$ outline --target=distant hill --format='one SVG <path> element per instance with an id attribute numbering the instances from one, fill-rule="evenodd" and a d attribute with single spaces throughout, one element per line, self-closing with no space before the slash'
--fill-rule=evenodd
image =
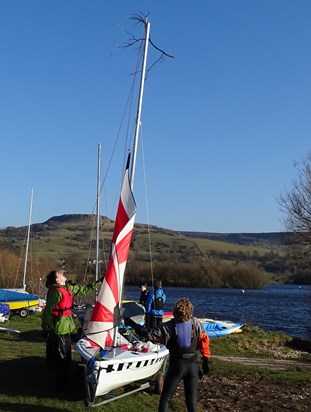
<path id="1" fill-rule="evenodd" d="M 225 242 L 242 245 L 253 245 L 257 244 L 268 245 L 282 245 L 287 244 L 288 234 L 284 232 L 253 233 L 222 233 L 200 232 L 182 231 L 178 232 L 185 236 L 192 237 L 197 237 L 199 238 Z"/>
<path id="2" fill-rule="evenodd" d="M 250 255 L 262 256 L 272 251 L 276 253 L 280 252 L 284 247 L 286 237 L 284 233 L 230 233 L 226 234 L 202 232 L 178 231 L 137 223 L 133 234 L 132 249 L 135 259 L 146 260 L 149 254 L 149 242 L 151 238 L 153 255 L 162 259 L 165 255 L 169 258 L 192 260 L 197 256 L 207 255 L 211 251 L 226 257 L 245 254 Z M 96 216 L 87 214 L 66 214 L 59 216 L 55 216 L 42 223 L 34 223 L 31 228 L 32 236 L 36 242 L 36 253 L 42 257 L 52 257 L 58 259 L 63 259 L 67 256 L 76 253 L 86 255 L 90 249 L 90 244 L 95 248 L 95 236 Z M 0 230 L 0 246 L 14 251 L 18 253 L 22 247 L 28 227 L 10 227 Z M 101 225 L 103 229 L 101 235 L 101 247 L 109 254 L 114 221 L 106 217 L 101 217 Z"/>
<path id="3" fill-rule="evenodd" d="M 133 276 L 140 270 L 150 264 L 150 254 L 155 265 L 171 265 L 172 271 L 177 273 L 177 266 L 190 268 L 190 265 L 199 265 L 204 262 L 213 262 L 217 266 L 227 263 L 235 265 L 239 263 L 256 267 L 270 274 L 277 279 L 282 279 L 297 270 L 296 266 L 285 259 L 286 251 L 287 234 L 282 232 L 262 233 L 216 233 L 210 232 L 176 231 L 151 225 L 136 223 L 132 239 L 129 260 L 129 265 L 132 269 Z M 72 268 L 73 273 L 81 272 L 86 262 L 94 262 L 96 257 L 96 216 L 88 214 L 66 214 L 52 217 L 45 222 L 32 224 L 30 244 L 35 245 L 29 248 L 29 256 L 40 260 L 40 265 L 50 266 L 49 260 Z M 10 227 L 0 230 L 0 249 L 9 251 L 19 256 L 25 247 L 26 240 L 27 226 L 21 227 Z M 101 253 L 100 259 L 107 263 L 109 257 L 114 223 L 111 219 L 102 216 L 100 224 L 101 229 L 99 246 Z"/>
<path id="4" fill-rule="evenodd" d="M 267 244 L 274 245 L 285 245 L 288 234 L 284 232 L 251 233 L 222 233 L 208 232 L 186 231 L 175 231 L 171 229 L 159 227 L 150 224 L 149 227 L 153 232 L 156 231 L 160 233 L 173 235 L 177 236 L 181 235 L 187 237 L 205 239 L 241 245 Z M 63 214 L 65 215 L 56 216 L 49 218 L 46 222 L 32 224 L 32 230 L 34 233 L 67 225 L 85 228 L 90 224 L 90 220 L 94 219 L 95 215 L 83 214 Z M 14 233 L 24 233 L 26 229 L 26 226 L 16 227 L 11 226 L 4 229 L 0 230 L 0 234 L 16 232 Z M 102 216 L 101 218 L 103 222 L 111 227 L 113 226 L 114 221 L 106 217 Z M 135 226 L 137 230 L 144 230 L 148 228 L 148 225 L 144 224 L 136 223 Z"/>

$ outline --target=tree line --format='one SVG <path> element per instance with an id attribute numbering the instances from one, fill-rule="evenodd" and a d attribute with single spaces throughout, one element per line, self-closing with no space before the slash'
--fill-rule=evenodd
<path id="1" fill-rule="evenodd" d="M 269 280 L 267 274 L 253 264 L 238 262 L 232 263 L 213 258 L 208 259 L 203 259 L 188 263 L 179 262 L 173 259 L 154 262 L 153 267 L 153 277 L 162 279 L 167 286 L 201 287 L 212 288 L 262 288 Z M 71 277 L 74 281 L 85 282 L 93 281 L 95 277 L 95 265 L 91 262 L 86 263 L 81 256 L 77 254 L 73 254 L 63 261 L 59 262 L 43 258 L 35 260 L 32 257 L 28 263 L 28 269 L 26 281 L 27 287 L 27 291 L 31 293 L 39 293 L 44 290 L 45 276 L 52 268 L 63 266 L 66 270 L 69 278 Z M 23 263 L 14 252 L 0 249 L 1 267 L 0 288 L 21 288 L 23 283 Z M 133 259 L 133 253 L 131 253 L 126 272 L 126 283 L 135 285 L 144 280 L 151 283 L 151 274 L 150 263 Z M 105 273 L 106 267 L 103 266 L 101 270 Z"/>
<path id="2" fill-rule="evenodd" d="M 153 265 L 153 279 L 160 279 L 168 286 L 215 288 L 237 288 L 244 289 L 253 288 L 257 289 L 263 287 L 270 281 L 266 273 L 254 265 L 243 263 L 232 264 L 228 262 L 222 262 L 216 259 L 207 259 L 201 261 L 189 263 L 180 263 L 175 261 L 157 262 Z M 146 281 L 150 284 L 150 267 L 147 263 L 131 261 L 127 267 L 127 282 L 132 285 L 138 284 L 142 281 Z"/>

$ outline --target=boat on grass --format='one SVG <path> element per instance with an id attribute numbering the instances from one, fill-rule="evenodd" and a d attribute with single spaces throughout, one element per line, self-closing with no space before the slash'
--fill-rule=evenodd
<path id="1" fill-rule="evenodd" d="M 219 337 L 225 336 L 229 334 L 234 333 L 242 332 L 242 327 L 245 326 L 241 323 L 236 323 L 229 320 L 216 320 L 208 318 L 198 318 L 202 324 L 205 330 L 210 338 Z M 173 312 L 164 312 L 163 319 L 163 323 L 173 318 Z"/>
<path id="2" fill-rule="evenodd" d="M 89 319 L 84 337 L 79 340 L 76 345 L 76 350 L 81 357 L 82 362 L 80 365 L 83 371 L 86 394 L 86 402 L 88 406 L 98 406 L 149 387 L 152 377 L 156 383 L 156 390 L 160 391 L 163 381 L 163 371 L 169 352 L 165 345 L 139 342 L 129 329 L 120 327 L 122 316 L 122 300 L 125 268 L 126 266 L 136 213 L 136 205 L 132 191 L 133 187 L 135 169 L 138 133 L 140 125 L 141 109 L 144 83 L 146 72 L 146 63 L 150 32 L 150 24 L 147 19 L 136 18 L 137 22 L 144 25 L 145 33 L 143 44 L 143 53 L 140 88 L 133 147 L 132 153 L 128 155 L 127 163 L 125 169 L 114 229 L 110 258 L 107 270 Z M 117 396 L 109 397 L 96 403 L 96 398 L 107 394 L 116 389 L 137 382 L 137 387 Z"/>
<path id="3" fill-rule="evenodd" d="M 222 337 L 228 335 L 232 333 L 238 333 L 242 331 L 243 324 L 238 322 L 236 323 L 229 320 L 216 320 L 208 318 L 198 318 L 202 324 L 205 330 L 210 338 L 218 337 Z M 123 301 L 124 312 L 124 316 L 132 319 L 136 323 L 143 325 L 145 324 L 145 309 L 142 305 L 137 302 L 133 301 Z M 173 318 L 173 313 L 169 311 L 165 311 L 163 317 L 163 322 L 167 322 Z"/>
<path id="4" fill-rule="evenodd" d="M 4 323 L 3 324 L 9 321 L 10 313 L 10 309 L 9 305 L 4 303 L 0 303 L 0 323 Z M 0 326 L 0 333 L 3 332 L 16 335 L 20 333 L 20 331 L 18 330 Z"/>
<path id="5" fill-rule="evenodd" d="M 16 289 L 0 289 L 0 303 L 8 305 L 11 313 L 16 314 L 23 318 L 27 317 L 30 311 L 40 307 L 40 300 L 38 296 L 34 294 L 31 294 L 21 289 L 20 291 Z"/>
<path id="6" fill-rule="evenodd" d="M 237 333 L 242 332 L 242 327 L 245 326 L 241 323 L 235 323 L 231 321 L 214 320 L 212 319 L 199 318 L 203 326 L 209 337 L 209 338 L 220 337 L 226 336 L 233 333 Z"/>

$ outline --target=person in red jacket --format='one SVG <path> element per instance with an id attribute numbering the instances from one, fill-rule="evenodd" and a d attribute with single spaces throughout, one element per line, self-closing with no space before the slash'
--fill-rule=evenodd
<path id="1" fill-rule="evenodd" d="M 130 326 L 141 336 L 155 342 L 160 342 L 166 345 L 170 353 L 169 367 L 165 378 L 158 411 L 161 412 L 167 412 L 170 399 L 175 392 L 180 381 L 183 380 L 187 411 L 192 412 L 197 412 L 197 391 L 198 387 L 199 373 L 209 374 L 209 363 L 211 355 L 209 345 L 209 338 L 200 321 L 195 317 L 193 317 L 193 306 L 191 302 L 188 298 L 183 297 L 176 302 L 173 308 L 173 319 L 167 322 L 163 323 L 160 327 L 148 330 L 129 319 L 125 319 L 125 323 Z M 200 350 L 202 357 L 202 373 L 199 368 L 197 350 Z"/>
<path id="2" fill-rule="evenodd" d="M 71 381 L 71 333 L 76 329 L 72 309 L 74 296 L 81 295 L 85 295 L 99 287 L 102 279 L 91 284 L 82 286 L 69 284 L 63 271 L 54 271 L 50 272 L 47 276 L 45 284 L 48 289 L 47 300 L 45 308 L 42 314 L 42 322 L 43 336 L 46 340 L 46 365 L 56 371 L 56 385 L 58 390 L 65 390 L 70 387 Z"/>

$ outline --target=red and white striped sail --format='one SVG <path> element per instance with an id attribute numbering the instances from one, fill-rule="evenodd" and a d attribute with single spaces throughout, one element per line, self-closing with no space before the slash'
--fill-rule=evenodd
<path id="1" fill-rule="evenodd" d="M 131 189 L 129 179 L 129 171 L 127 166 L 124 177 L 122 187 L 115 223 L 110 259 L 107 271 L 98 294 L 98 296 L 86 333 L 87 338 L 98 345 L 103 348 L 111 346 L 113 341 L 114 328 L 118 327 L 120 320 L 120 305 L 123 285 L 124 273 L 128 257 L 129 250 L 134 224 L 136 212 L 136 204 Z"/>

